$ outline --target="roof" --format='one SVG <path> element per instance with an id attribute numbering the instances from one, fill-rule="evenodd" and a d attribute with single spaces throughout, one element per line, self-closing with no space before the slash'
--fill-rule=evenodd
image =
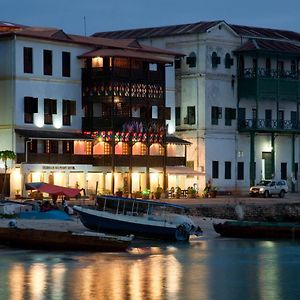
<path id="1" fill-rule="evenodd" d="M 284 52 L 292 54 L 299 55 L 300 53 L 300 44 L 299 46 L 290 42 L 286 42 L 270 40 L 252 39 L 249 40 L 249 41 L 244 44 L 239 48 L 234 51 L 237 52 L 249 52 L 253 51 L 258 52 L 256 51 L 265 52 Z"/>
<path id="2" fill-rule="evenodd" d="M 143 45 L 134 39 L 126 39 L 116 40 L 107 38 L 99 37 L 93 37 L 70 34 L 65 33 L 62 29 L 55 28 L 33 27 L 21 25 L 14 24 L 6 22 L 0 21 L 0 39 L 9 37 L 18 36 L 39 39 L 61 42 L 77 44 L 93 47 L 96 49 L 103 48 L 128 49 L 138 52 L 156 53 L 171 57 L 182 55 L 184 54 L 173 51 L 144 45 Z"/>
<path id="3" fill-rule="evenodd" d="M 173 58 L 168 57 L 164 57 L 158 54 L 149 53 L 145 52 L 129 50 L 125 49 L 110 49 L 107 48 L 103 49 L 97 49 L 83 54 L 77 57 L 81 58 L 98 57 L 98 56 L 103 57 L 124 57 L 139 58 L 144 60 L 161 62 L 166 63 L 171 63 L 173 62 Z"/>
<path id="4" fill-rule="evenodd" d="M 187 141 L 173 135 L 167 135 L 166 138 L 166 142 L 170 144 L 176 144 L 187 145 L 191 145 L 191 143 Z"/>
<path id="5" fill-rule="evenodd" d="M 205 33 L 211 28 L 220 24 L 226 24 L 235 32 L 242 37 L 249 37 L 258 38 L 275 39 L 295 41 L 300 42 L 300 33 L 295 32 L 287 30 L 275 29 L 267 28 L 255 27 L 240 25 L 229 24 L 224 21 L 220 20 L 216 20 L 214 21 L 203 21 L 195 23 L 176 25 L 146 28 L 123 30 L 114 31 L 106 32 L 98 32 L 92 35 L 94 36 L 117 39 L 132 38 L 138 39 L 180 35 L 184 34 Z"/>
<path id="6" fill-rule="evenodd" d="M 15 129 L 16 134 L 18 134 L 22 136 L 27 138 L 40 139 L 51 139 L 72 140 L 93 140 L 92 138 L 88 136 L 81 133 L 71 132 L 65 132 L 57 130 L 58 131 L 49 131 L 35 130 Z"/>

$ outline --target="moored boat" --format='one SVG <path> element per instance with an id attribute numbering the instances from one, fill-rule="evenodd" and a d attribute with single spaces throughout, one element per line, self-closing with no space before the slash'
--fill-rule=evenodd
<path id="1" fill-rule="evenodd" d="M 46 250 L 66 250 L 70 251 L 81 250 L 105 252 L 114 252 L 125 251 L 131 243 L 133 236 L 116 236 L 86 231 L 82 232 L 62 231 L 55 231 L 27 228 L 9 227 L 0 227 L 0 243 L 3 244 L 29 249 L 36 248 Z"/>
<path id="2" fill-rule="evenodd" d="M 159 201 L 147 200 L 143 200 L 132 198 L 126 198 L 110 196 L 97 196 L 97 207 L 94 208 L 90 207 L 74 206 L 73 209 L 78 214 L 83 225 L 92 230 L 109 233 L 120 234 L 133 234 L 137 237 L 146 238 L 168 240 L 187 241 L 191 235 L 201 235 L 202 231 L 190 218 L 183 214 L 187 208 L 183 206 L 166 203 Z M 175 213 L 178 209 L 182 213 Z"/>
<path id="3" fill-rule="evenodd" d="M 278 222 L 269 222 L 247 221 L 227 221 L 223 223 L 213 224 L 215 231 L 222 236 L 227 237 L 250 238 L 259 238 L 282 239 L 300 239 L 300 223 Z"/>

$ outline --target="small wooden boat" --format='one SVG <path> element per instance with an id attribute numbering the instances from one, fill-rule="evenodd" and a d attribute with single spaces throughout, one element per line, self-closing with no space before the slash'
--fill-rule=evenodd
<path id="1" fill-rule="evenodd" d="M 269 222 L 247 221 L 225 221 L 227 222 L 217 224 L 213 224 L 215 231 L 222 236 L 227 237 L 250 238 L 259 238 L 282 239 L 300 239 L 300 223 L 278 222 Z"/>
<path id="2" fill-rule="evenodd" d="M 0 243 L 3 244 L 29 249 L 36 248 L 46 250 L 66 250 L 70 251 L 81 250 L 93 251 L 110 252 L 126 251 L 134 236 L 116 236 L 87 231 L 83 232 L 61 231 L 57 231 L 34 229 L 27 229 L 15 227 L 0 227 Z"/>
<path id="3" fill-rule="evenodd" d="M 137 237 L 144 238 L 181 241 L 187 241 L 192 234 L 197 235 L 202 235 L 202 230 L 187 216 L 183 214 L 187 208 L 183 206 L 166 203 L 159 201 L 147 200 L 143 200 L 132 198 L 126 198 L 110 196 L 97 196 L 97 208 L 77 206 L 73 207 L 74 211 L 78 214 L 81 221 L 86 228 L 100 232 L 126 235 L 133 234 Z M 181 213 L 176 213 L 176 211 L 180 210 Z"/>

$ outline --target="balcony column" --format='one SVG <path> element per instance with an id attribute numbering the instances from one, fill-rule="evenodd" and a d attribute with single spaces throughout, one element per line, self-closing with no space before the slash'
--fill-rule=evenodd
<path id="1" fill-rule="evenodd" d="M 292 168 L 292 175 L 291 186 L 291 190 L 294 194 L 295 190 L 295 171 L 296 173 L 295 166 L 295 134 L 293 134 L 292 137 L 292 150 L 291 148 L 292 152 L 291 156 Z"/>
<path id="2" fill-rule="evenodd" d="M 112 174 L 111 181 L 111 190 L 112 194 L 114 194 L 115 186 L 115 177 L 114 179 L 115 175 L 115 140 L 113 136 L 113 140 L 111 144 L 112 150 L 112 161 L 111 170 Z"/>
<path id="3" fill-rule="evenodd" d="M 254 185 L 255 183 L 255 134 L 256 133 L 252 132 L 250 134 L 250 186 Z"/>
<path id="4" fill-rule="evenodd" d="M 131 141 L 129 144 L 129 152 L 130 150 L 129 157 L 129 166 L 128 183 L 128 189 L 129 197 L 131 197 L 132 193 L 132 152 L 133 144 Z"/>
<path id="5" fill-rule="evenodd" d="M 275 137 L 274 133 L 272 133 L 271 138 L 271 152 L 272 168 L 272 178 L 275 178 Z"/>
<path id="6" fill-rule="evenodd" d="M 147 156 L 148 158 L 146 162 L 146 189 L 150 189 L 150 170 L 149 166 L 150 150 L 150 144 L 148 141 L 147 146 Z"/>
<path id="7" fill-rule="evenodd" d="M 164 154 L 163 171 L 163 190 L 166 195 L 167 195 L 168 183 L 168 176 L 166 171 L 167 159 L 167 146 L 165 143 L 164 148 Z"/>

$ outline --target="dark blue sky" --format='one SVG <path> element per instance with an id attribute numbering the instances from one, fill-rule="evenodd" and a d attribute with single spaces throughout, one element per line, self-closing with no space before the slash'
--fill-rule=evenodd
<path id="1" fill-rule="evenodd" d="M 212 0 L 208 1 L 196 0 L 181 1 L 177 0 L 88 0 L 51 0 L 47 1 L 39 0 L 1 0 L 0 20 L 34 26 L 63 28 L 64 32 L 84 35 L 86 30 L 87 35 L 100 31 L 148 27 L 190 23 L 201 21 L 224 20 L 228 23 L 261 27 L 286 29 L 300 32 L 300 0 Z"/>

